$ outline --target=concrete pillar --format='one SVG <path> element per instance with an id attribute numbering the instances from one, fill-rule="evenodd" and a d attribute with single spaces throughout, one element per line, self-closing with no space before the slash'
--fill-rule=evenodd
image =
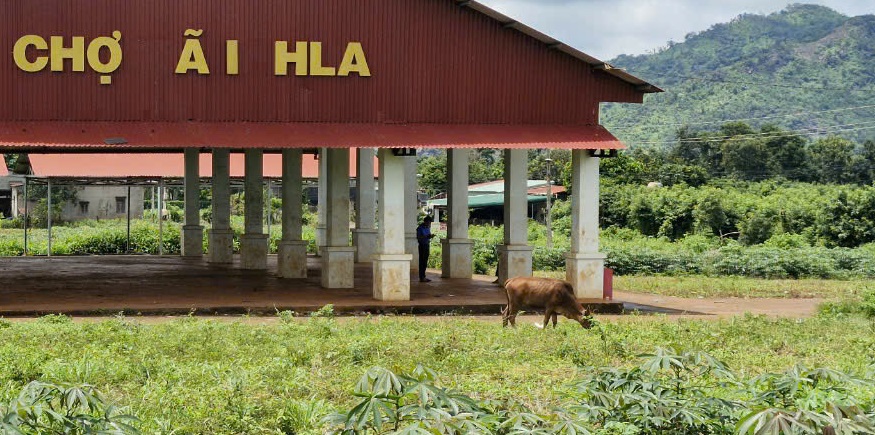
<path id="1" fill-rule="evenodd" d="M 349 245 L 350 229 L 349 211 L 350 207 L 349 186 L 349 148 L 332 148 L 327 151 L 326 222 L 326 244 L 322 248 L 322 264 L 321 283 L 323 288 L 352 288 L 354 284 L 354 260 L 355 248 Z"/>
<path id="2" fill-rule="evenodd" d="M 379 149 L 379 160 L 378 221 L 377 252 L 373 259 L 373 294 L 375 299 L 385 301 L 410 301 L 410 276 L 412 256 L 407 251 L 405 240 L 406 229 L 405 186 L 405 161 L 412 158 L 395 156 L 390 149 Z"/>
<path id="3" fill-rule="evenodd" d="M 199 162 L 199 150 L 190 148 L 184 150 L 184 225 L 182 229 L 182 244 L 181 248 L 183 257 L 203 257 L 203 226 L 200 225 L 200 185 Z"/>
<path id="4" fill-rule="evenodd" d="M 213 173 L 211 185 L 212 193 L 212 227 L 209 233 L 209 251 L 208 262 L 218 264 L 229 264 L 233 262 L 233 232 L 230 225 L 230 151 L 226 149 L 213 149 L 212 154 L 212 163 Z"/>
<path id="5" fill-rule="evenodd" d="M 571 250 L 566 258 L 566 280 L 571 283 L 578 298 L 603 298 L 604 266 L 606 255 L 599 252 L 599 158 L 590 156 L 588 150 L 572 150 L 572 165 L 571 196 L 572 206 Z"/>
<path id="6" fill-rule="evenodd" d="M 240 238 L 241 260 L 241 268 L 251 270 L 267 270 L 268 235 L 264 234 L 263 219 L 264 210 L 263 191 L 263 150 L 247 149 L 245 153 L 245 169 L 244 192 L 245 197 L 244 208 L 244 233 Z"/>
<path id="7" fill-rule="evenodd" d="M 307 278 L 307 242 L 302 239 L 302 149 L 285 149 L 282 153 L 282 239 L 278 244 L 277 250 L 278 256 L 278 276 L 282 278 Z"/>
<path id="8" fill-rule="evenodd" d="M 404 201 L 403 209 L 405 214 L 404 224 L 406 252 L 412 256 L 412 269 L 418 270 L 419 255 L 418 254 L 418 246 L 416 238 L 416 228 L 419 224 L 418 219 L 419 214 L 417 192 L 418 188 L 417 171 L 417 157 L 406 157 L 403 159 L 404 171 L 404 181 L 406 189 L 402 194 Z"/>
<path id="9" fill-rule="evenodd" d="M 321 256 L 321 247 L 326 245 L 326 223 L 327 183 L 328 169 L 327 148 L 319 148 L 317 195 L 317 222 L 315 232 L 317 256 Z"/>
<path id="10" fill-rule="evenodd" d="M 472 255 L 472 248 L 473 242 L 469 239 L 468 228 L 468 191 L 469 169 L 469 149 L 449 149 L 448 154 L 447 170 L 448 174 L 448 206 L 447 211 L 448 237 L 442 241 L 442 277 L 449 278 L 471 278 L 473 274 Z M 436 212 L 436 221 L 438 217 Z"/>
<path id="11" fill-rule="evenodd" d="M 527 150 L 505 150 L 504 165 L 505 190 L 504 197 L 504 245 L 499 247 L 499 282 L 503 284 L 507 279 L 519 276 L 532 276 L 532 247 L 528 245 L 528 205 L 527 190 L 528 171 Z"/>
<path id="12" fill-rule="evenodd" d="M 377 232 L 375 226 L 376 200 L 376 192 L 374 174 L 374 148 L 358 148 L 357 152 L 356 165 L 357 190 L 356 213 L 356 227 L 353 233 L 353 244 L 356 248 L 356 263 L 370 263 L 376 250 L 376 236 Z"/>

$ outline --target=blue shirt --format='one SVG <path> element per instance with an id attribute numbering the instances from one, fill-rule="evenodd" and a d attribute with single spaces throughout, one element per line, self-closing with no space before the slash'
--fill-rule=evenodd
<path id="1" fill-rule="evenodd" d="M 430 238 L 431 234 L 429 225 L 421 224 L 416 228 L 416 234 L 419 245 L 430 245 Z"/>

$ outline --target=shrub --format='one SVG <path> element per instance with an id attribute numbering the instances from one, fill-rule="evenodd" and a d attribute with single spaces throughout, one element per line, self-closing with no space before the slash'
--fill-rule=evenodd
<path id="1" fill-rule="evenodd" d="M 353 393 L 358 401 L 349 411 L 329 415 L 325 420 L 333 433 L 353 434 L 376 433 L 410 434 L 525 433 L 592 434 L 620 434 L 655 433 L 672 435 L 691 434 L 769 434 L 825 433 L 838 427 L 840 433 L 871 433 L 875 428 L 875 403 L 868 391 L 873 382 L 830 369 L 796 366 L 782 373 L 766 373 L 745 383 L 721 361 L 704 352 L 681 352 L 658 347 L 653 353 L 640 356 L 640 364 L 631 368 L 586 368 L 584 376 L 563 395 L 561 405 L 539 413 L 513 400 L 479 400 L 438 385 L 435 372 L 419 364 L 410 374 L 397 374 L 380 366 L 369 369 L 358 382 Z"/>
<path id="2" fill-rule="evenodd" d="M 866 316 L 871 318 L 875 318 L 875 289 L 870 289 L 863 293 L 862 301 L 861 306 L 861 310 Z"/>
<path id="3" fill-rule="evenodd" d="M 122 414 L 120 409 L 108 404 L 100 393 L 91 385 L 76 386 L 65 384 L 53 384 L 34 381 L 28 384 L 16 398 L 5 404 L 0 404 L 0 433 L 19 434 L 76 434 L 109 433 L 121 435 L 139 433 L 136 427 L 137 420 L 134 416 Z"/>

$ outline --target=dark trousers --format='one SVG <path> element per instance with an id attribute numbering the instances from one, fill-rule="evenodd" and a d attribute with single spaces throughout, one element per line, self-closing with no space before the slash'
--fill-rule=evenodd
<path id="1" fill-rule="evenodd" d="M 419 279 L 421 280 L 425 279 L 426 275 L 426 270 L 430 253 L 430 248 L 429 244 L 418 244 L 419 264 Z"/>

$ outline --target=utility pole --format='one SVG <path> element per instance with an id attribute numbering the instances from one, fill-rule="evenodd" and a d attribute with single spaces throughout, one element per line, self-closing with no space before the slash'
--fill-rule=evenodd
<path id="1" fill-rule="evenodd" d="M 547 249 L 552 249 L 553 245 L 552 228 L 551 206 L 552 198 L 551 168 L 552 159 L 548 157 L 545 159 L 546 165 L 546 180 L 547 184 L 546 197 L 546 217 L 545 221 L 546 225 L 546 245 Z"/>

